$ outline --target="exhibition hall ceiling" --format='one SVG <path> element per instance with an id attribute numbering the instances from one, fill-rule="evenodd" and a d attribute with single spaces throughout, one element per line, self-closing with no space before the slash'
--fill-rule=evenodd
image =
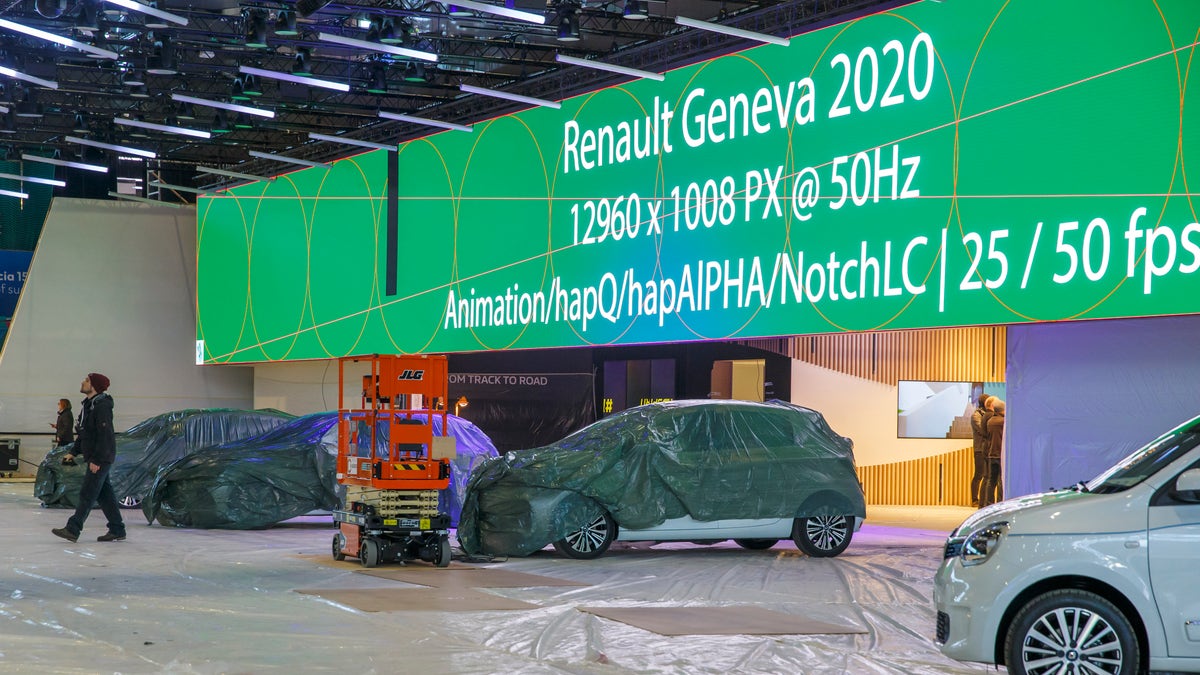
<path id="1" fill-rule="evenodd" d="M 64 161 L 117 162 L 116 151 L 93 143 L 149 150 L 157 156 L 145 163 L 146 170 L 188 176 L 194 186 L 213 185 L 229 178 L 193 173 L 198 165 L 266 175 L 291 170 L 296 166 L 253 156 L 253 152 L 324 162 L 362 150 L 339 143 L 312 139 L 309 134 L 345 136 L 375 143 L 394 144 L 436 131 L 428 126 L 380 118 L 381 111 L 467 125 L 529 106 L 461 90 L 464 85 L 554 100 L 629 80 L 628 76 L 559 63 L 558 55 L 659 72 L 759 44 L 754 41 L 679 25 L 678 16 L 776 36 L 792 35 L 816 26 L 904 3 L 893 0 L 788 0 L 783 2 L 730 0 L 509 0 L 485 3 L 487 8 L 528 14 L 520 19 L 432 0 L 371 0 L 351 2 L 316 0 L 161 0 L 144 4 L 135 0 L 10 0 L 0 6 L 0 109 L 0 159 L 18 160 L 22 154 L 54 155 Z M 260 110 L 253 114 L 193 103 L 192 99 Z M 208 132 L 207 139 L 162 127 Z M 338 86 L 328 89 L 304 80 L 318 80 Z M 296 75 L 291 82 L 271 74 Z"/>

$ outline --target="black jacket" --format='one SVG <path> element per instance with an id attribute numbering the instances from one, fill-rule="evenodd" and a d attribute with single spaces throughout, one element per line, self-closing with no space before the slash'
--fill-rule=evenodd
<path id="1" fill-rule="evenodd" d="M 103 466 L 112 464 L 115 460 L 116 445 L 113 424 L 113 414 L 114 402 L 111 396 L 106 393 L 101 393 L 83 401 L 79 436 L 76 448 L 87 462 Z"/>
<path id="2" fill-rule="evenodd" d="M 1002 455 L 1003 439 L 1005 419 L 1005 412 L 997 411 L 987 420 L 988 438 L 988 444 L 985 456 L 989 459 L 1000 459 Z"/>
<path id="3" fill-rule="evenodd" d="M 74 421 L 71 410 L 68 408 L 59 412 L 56 423 L 56 447 L 71 444 L 74 439 Z"/>
<path id="4" fill-rule="evenodd" d="M 973 444 L 973 452 L 981 454 L 986 452 L 989 443 L 987 423 L 992 414 L 991 412 L 982 407 L 979 407 L 973 412 L 971 421 Z"/>

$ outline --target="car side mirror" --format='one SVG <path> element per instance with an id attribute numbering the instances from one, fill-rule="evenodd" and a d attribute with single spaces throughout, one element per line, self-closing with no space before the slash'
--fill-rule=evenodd
<path id="1" fill-rule="evenodd" d="M 1200 503 L 1200 468 L 1196 468 L 1185 471 L 1177 477 L 1174 488 L 1171 492 L 1171 497 L 1179 501 L 1190 503 Z"/>

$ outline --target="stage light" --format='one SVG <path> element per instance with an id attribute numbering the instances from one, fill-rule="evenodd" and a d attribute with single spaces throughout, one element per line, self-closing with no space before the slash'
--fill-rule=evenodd
<path id="1" fill-rule="evenodd" d="M 730 27 L 719 24 L 677 16 L 675 21 L 679 25 L 699 29 L 735 37 L 784 46 L 788 46 L 791 41 L 787 38 L 782 38 L 771 35 Z"/>
<path id="2" fill-rule="evenodd" d="M 599 61 L 576 58 L 556 53 L 556 61 L 561 63 L 626 75 L 658 81 L 663 81 L 665 77 L 661 74 L 607 63 Z"/>
<path id="3" fill-rule="evenodd" d="M 270 110 L 198 98 L 181 94 L 172 94 L 171 98 L 175 101 L 187 104 L 191 104 L 249 114 L 270 119 L 275 117 L 275 113 Z M 182 111 L 179 118 L 184 118 Z"/>
<path id="4" fill-rule="evenodd" d="M 312 161 L 275 154 L 257 151 L 250 151 L 249 155 L 256 158 L 291 163 L 307 167 L 324 168 L 332 168 L 333 164 Z"/>
<path id="5" fill-rule="evenodd" d="M 468 132 L 473 132 L 473 127 L 469 126 L 422 118 L 403 114 L 381 111 L 378 114 L 379 118 L 425 125 L 446 129 Z"/>
<path id="6" fill-rule="evenodd" d="M 348 92 L 350 88 L 348 84 L 295 75 L 245 66 L 240 66 L 239 72 L 254 74 L 262 77 L 329 89 L 344 92 Z"/>
<path id="7" fill-rule="evenodd" d="M 532 105 L 547 107 L 557 109 L 561 108 L 561 103 L 553 101 L 504 92 L 495 90 L 487 89 L 465 84 L 459 84 L 460 91 L 491 97 Z"/>
<path id="8" fill-rule="evenodd" d="M 435 0 L 447 7 L 450 16 L 470 16 L 467 12 L 455 13 L 462 9 L 468 9 L 483 13 L 491 14 L 542 25 L 546 22 L 544 15 L 518 10 L 504 6 L 499 6 L 473 0 Z"/>

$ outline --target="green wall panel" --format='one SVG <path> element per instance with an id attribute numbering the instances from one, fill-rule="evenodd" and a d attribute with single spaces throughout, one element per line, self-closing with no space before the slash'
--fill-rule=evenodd
<path id="1" fill-rule="evenodd" d="M 313 358 L 375 352 L 441 352 L 650 342 L 1191 313 L 1199 311 L 1200 236 L 1193 165 L 1200 154 L 1200 78 L 1192 71 L 1200 22 L 1200 4 L 1191 0 L 1123 1 L 950 0 L 915 4 L 794 37 L 789 46 L 767 45 L 667 73 L 664 82 L 636 81 L 475 125 L 473 133 L 444 132 L 400 146 L 396 293 L 387 290 L 386 152 L 372 152 L 200 200 L 198 331 L 207 363 Z"/>

